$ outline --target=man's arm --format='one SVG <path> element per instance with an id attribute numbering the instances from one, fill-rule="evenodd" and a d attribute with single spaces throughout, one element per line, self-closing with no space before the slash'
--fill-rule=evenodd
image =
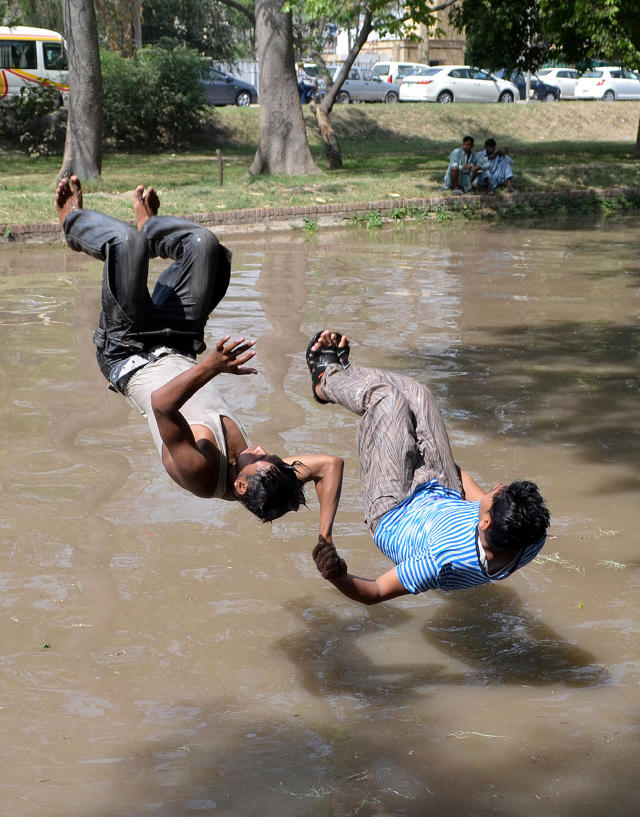
<path id="1" fill-rule="evenodd" d="M 470 475 L 465 471 L 459 468 L 463 492 L 463 498 L 469 500 L 476 501 L 480 500 L 487 494 Z"/>
<path id="2" fill-rule="evenodd" d="M 314 482 L 320 506 L 319 525 L 319 535 L 330 542 L 332 535 L 332 529 L 340 498 L 343 474 L 344 462 L 342 458 L 329 455 L 304 455 L 297 457 L 285 458 L 285 462 L 296 465 L 296 471 L 300 482 L 304 484 L 310 481 Z"/>
<path id="3" fill-rule="evenodd" d="M 257 373 L 255 369 L 242 367 L 256 354 L 249 348 L 254 345 L 253 341 L 245 342 L 243 338 L 229 342 L 229 336 L 219 340 L 214 351 L 193 366 L 154 391 L 151 396 L 151 404 L 161 437 L 180 479 L 189 490 L 195 490 L 206 483 L 211 474 L 212 463 L 199 447 L 188 424 L 180 411 L 181 406 L 210 380 L 222 373 L 243 375 Z"/>
<path id="4" fill-rule="evenodd" d="M 368 605 L 375 604 L 410 593 L 399 580 L 396 566 L 374 580 L 366 579 L 348 573 L 346 563 L 338 554 L 333 544 L 320 536 L 318 542 L 313 551 L 313 557 L 317 567 L 322 576 L 333 584 L 339 591 L 352 600 Z"/>
<path id="5" fill-rule="evenodd" d="M 478 165 L 481 170 L 491 170 L 491 162 L 487 155 L 486 150 L 484 150 L 478 153 Z"/>

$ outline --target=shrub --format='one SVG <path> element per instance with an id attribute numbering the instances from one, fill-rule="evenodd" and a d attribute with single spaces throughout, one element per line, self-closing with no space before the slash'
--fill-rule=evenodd
<path id="1" fill-rule="evenodd" d="M 150 45 L 131 58 L 124 58 L 117 53 L 104 51 L 101 55 L 103 85 L 104 137 L 116 147 L 142 148 L 146 151 L 178 148 L 188 143 L 198 125 L 205 103 L 199 79 L 201 59 L 196 53 L 182 47 L 170 50 Z"/>
<path id="2" fill-rule="evenodd" d="M 32 156 L 45 155 L 62 152 L 64 145 L 66 122 L 66 110 L 59 108 L 60 92 L 44 85 L 34 85 L 20 89 L 20 94 L 0 104 L 0 135 L 3 142 L 9 146 L 17 148 Z"/>

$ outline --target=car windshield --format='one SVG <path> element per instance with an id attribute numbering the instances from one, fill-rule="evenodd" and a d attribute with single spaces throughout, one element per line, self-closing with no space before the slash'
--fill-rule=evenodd
<path id="1" fill-rule="evenodd" d="M 540 77 L 549 75 L 553 69 L 549 68 L 545 68 L 547 69 L 542 69 L 538 71 L 538 76 Z"/>
<path id="2" fill-rule="evenodd" d="M 586 71 L 582 76 L 584 77 L 582 78 L 601 78 L 603 75 L 603 71 L 591 70 L 590 71 Z"/>

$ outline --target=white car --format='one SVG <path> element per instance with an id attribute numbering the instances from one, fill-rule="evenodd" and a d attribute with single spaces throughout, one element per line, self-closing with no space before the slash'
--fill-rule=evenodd
<path id="1" fill-rule="evenodd" d="M 575 92 L 576 99 L 597 99 L 605 101 L 640 99 L 640 77 L 637 72 L 610 66 L 599 66 L 582 74 L 577 81 Z"/>
<path id="2" fill-rule="evenodd" d="M 449 65 L 429 67 L 416 74 L 405 76 L 400 84 L 399 99 L 404 102 L 415 101 L 437 102 L 443 104 L 458 102 L 493 102 L 510 103 L 520 98 L 517 86 L 509 81 L 497 78 L 488 71 L 467 66 Z"/>
<path id="3" fill-rule="evenodd" d="M 561 99 L 575 98 L 576 82 L 579 76 L 579 72 L 575 69 L 563 67 L 541 68 L 537 72 L 538 78 L 544 82 L 559 87 L 561 94 Z"/>
<path id="4" fill-rule="evenodd" d="M 397 83 L 406 75 L 415 73 L 428 67 L 426 64 L 409 62 L 385 61 L 387 62 L 378 62 L 373 65 L 372 69 L 372 73 L 386 82 L 393 83 Z"/>

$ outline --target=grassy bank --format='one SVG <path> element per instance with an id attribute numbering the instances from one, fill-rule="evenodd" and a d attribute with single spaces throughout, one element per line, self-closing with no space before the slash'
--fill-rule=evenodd
<path id="1" fill-rule="evenodd" d="M 189 214 L 214 212 L 224 209 L 380 200 L 391 197 L 418 198 L 436 194 L 442 182 L 450 149 L 458 145 L 464 132 L 472 134 L 479 145 L 492 134 L 500 145 L 508 145 L 515 162 L 517 188 L 523 191 L 554 190 L 560 191 L 621 186 L 640 186 L 640 161 L 633 155 L 640 111 L 640 102 L 563 102 L 551 104 L 507 105 L 353 105 L 337 107 L 332 118 L 343 148 L 344 169 L 327 172 L 322 146 L 313 118 L 307 114 L 309 141 L 316 160 L 324 172 L 312 177 L 268 177 L 252 179 L 246 175 L 256 147 L 259 109 L 216 108 L 211 114 L 211 139 L 206 151 L 165 154 L 106 154 L 103 164 L 103 183 L 101 189 L 88 192 L 87 205 L 119 217 L 131 216 L 131 191 L 136 182 L 155 185 L 161 193 L 163 213 Z M 0 172 L 0 225 L 52 221 L 52 185 L 61 162 L 60 157 L 27 158 L 16 153 L 3 156 Z M 221 148 L 224 159 L 224 186 L 219 188 L 215 148 Z"/>

